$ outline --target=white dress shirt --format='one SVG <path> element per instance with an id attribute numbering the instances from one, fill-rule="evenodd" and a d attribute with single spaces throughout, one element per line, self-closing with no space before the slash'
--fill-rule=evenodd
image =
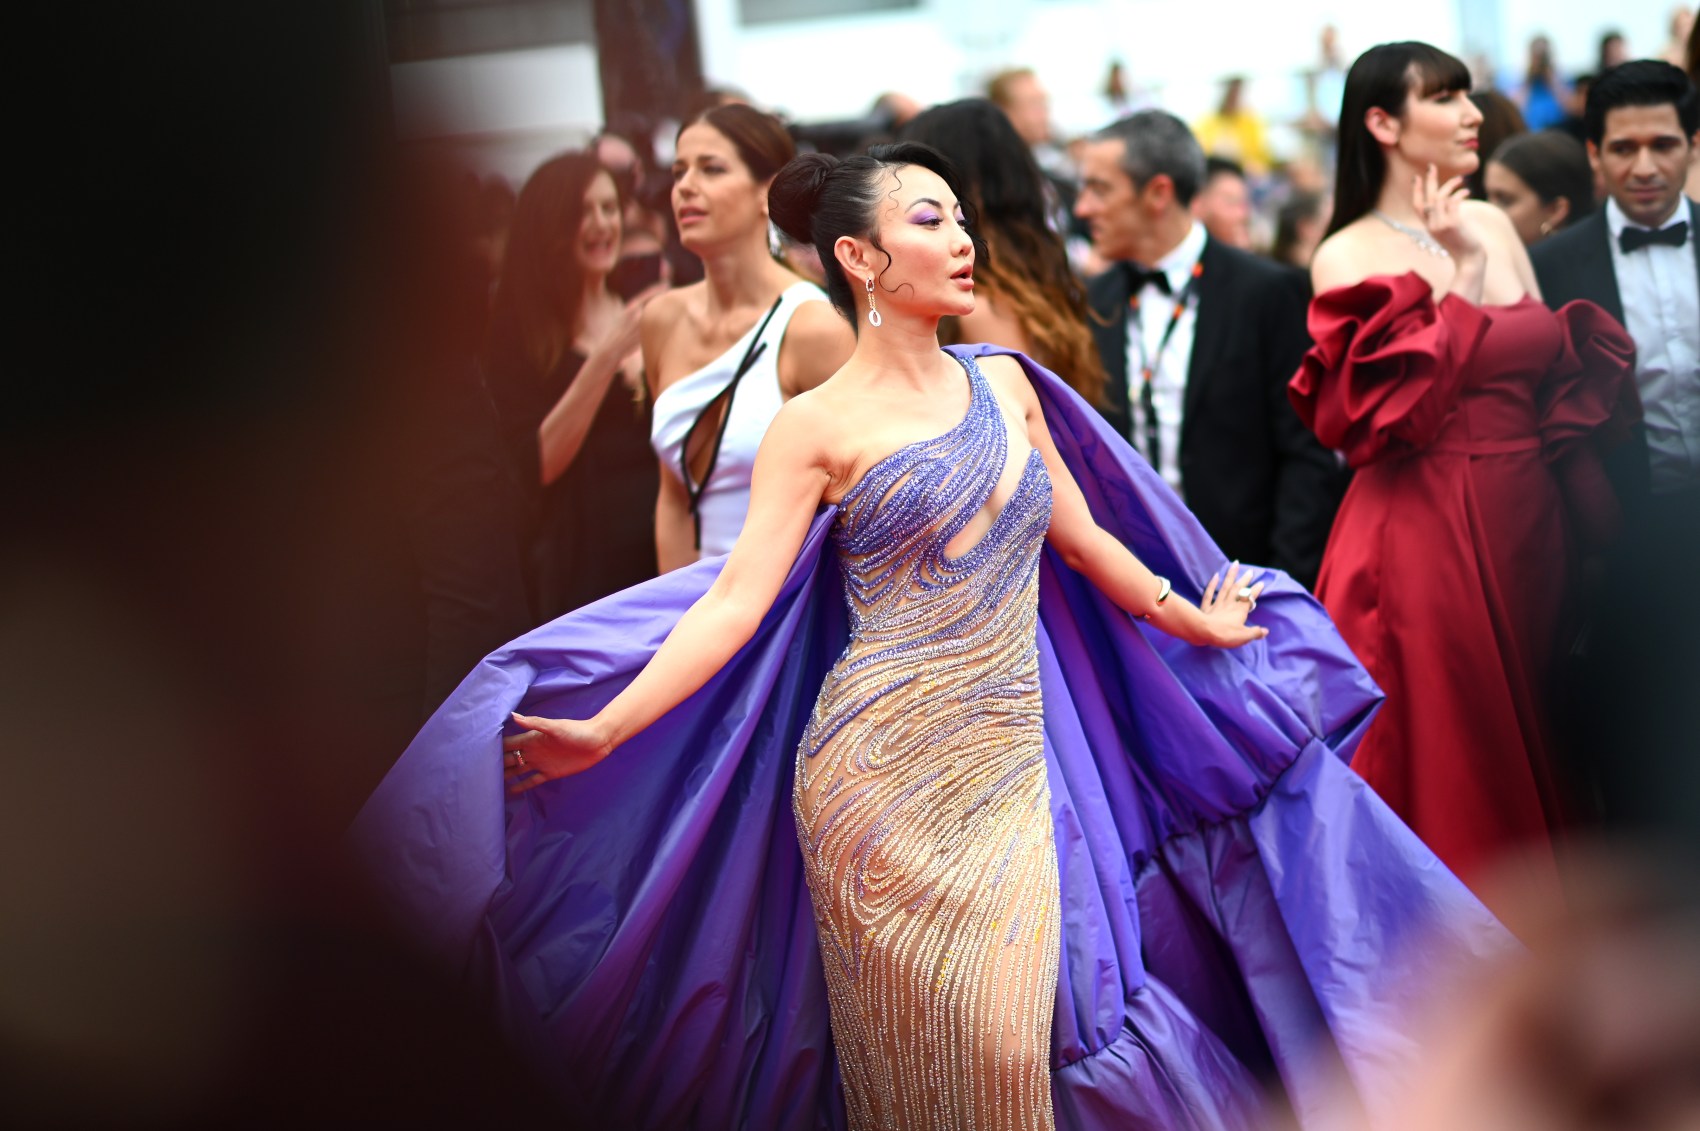
<path id="1" fill-rule="evenodd" d="M 1627 328 L 1637 347 L 1636 379 L 1644 409 L 1652 493 L 1665 494 L 1700 487 L 1700 284 L 1697 279 L 1691 204 L 1684 197 L 1675 212 L 1659 229 L 1690 220 L 1689 242 L 1679 247 L 1653 245 L 1625 254 L 1619 244 L 1618 235 L 1631 224 L 1614 200 L 1607 200 L 1606 211 L 1612 261 Z"/>
<path id="2" fill-rule="evenodd" d="M 1186 386 L 1197 316 L 1198 294 L 1195 286 L 1159 358 L 1159 348 L 1178 300 L 1189 283 L 1206 243 L 1206 230 L 1195 220 L 1186 237 L 1169 253 L 1149 268 L 1166 274 L 1172 292 L 1167 295 L 1150 283 L 1139 290 L 1137 310 L 1130 307 L 1127 316 L 1127 367 L 1132 443 L 1178 493 L 1182 489 L 1178 455 Z M 1147 420 L 1140 393 L 1143 370 L 1148 363 L 1153 365 L 1152 394 L 1158 427 L 1158 453 L 1154 460 L 1150 450 Z"/>

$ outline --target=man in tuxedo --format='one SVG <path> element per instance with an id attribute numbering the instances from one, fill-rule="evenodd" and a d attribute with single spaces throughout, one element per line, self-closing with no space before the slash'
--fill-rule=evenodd
<path id="1" fill-rule="evenodd" d="M 1608 817 L 1621 824 L 1663 823 L 1664 798 L 1700 795 L 1700 758 L 1671 758 L 1675 751 L 1695 748 L 1694 690 L 1700 686 L 1700 600 L 1691 595 L 1700 572 L 1700 243 L 1695 236 L 1700 210 L 1682 195 L 1700 124 L 1700 99 L 1682 71 L 1664 61 L 1642 60 L 1620 65 L 1598 76 L 1588 93 L 1584 121 L 1589 158 L 1610 195 L 1604 209 L 1530 249 L 1543 299 L 1555 309 L 1572 300 L 1592 300 L 1624 324 L 1637 346 L 1636 378 L 1645 418 L 1630 442 L 1607 455 L 1607 467 L 1623 511 L 1623 533 L 1604 558 L 1605 584 L 1597 599 L 1578 722 Z"/>
<path id="2" fill-rule="evenodd" d="M 1281 568 L 1307 586 L 1314 585 L 1328 533 L 1347 480 L 1339 461 L 1299 422 L 1285 389 L 1310 343 L 1306 328 L 1308 284 L 1302 273 L 1212 240 L 1190 210 L 1205 177 L 1205 155 L 1187 126 L 1167 112 L 1151 110 L 1125 117 L 1100 132 L 1085 146 L 1076 215 L 1090 225 L 1095 250 L 1113 265 L 1088 285 L 1095 337 L 1109 378 L 1104 415 L 1173 486 L 1228 556 Z"/>

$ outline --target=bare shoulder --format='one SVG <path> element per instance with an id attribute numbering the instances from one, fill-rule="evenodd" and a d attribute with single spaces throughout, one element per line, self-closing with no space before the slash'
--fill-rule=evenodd
<path id="1" fill-rule="evenodd" d="M 810 300 L 799 305 L 791 317 L 786 329 L 787 340 L 795 336 L 799 344 L 810 347 L 843 344 L 847 351 L 854 346 L 854 337 L 847 322 L 828 301 Z"/>
<path id="2" fill-rule="evenodd" d="M 999 353 L 974 358 L 980 369 L 987 377 L 1001 388 L 1030 387 L 1025 370 L 1013 354 Z"/>
<path id="3" fill-rule="evenodd" d="M 678 326 L 689 302 L 688 293 L 697 284 L 690 287 L 667 290 L 657 295 L 645 305 L 640 320 L 640 337 L 645 354 L 649 355 L 665 341 L 673 328 Z"/>
<path id="4" fill-rule="evenodd" d="M 1000 400 L 1020 406 L 1026 413 L 1039 408 L 1038 398 L 1026 371 L 1017 358 L 1009 354 L 996 354 L 977 358 L 978 365 Z"/>
<path id="5" fill-rule="evenodd" d="M 640 319 L 639 330 L 645 375 L 651 398 L 661 391 L 661 374 L 668 366 L 669 351 L 676 348 L 681 329 L 688 324 L 688 313 L 694 301 L 699 303 L 704 284 L 698 283 L 662 292 L 646 303 Z"/>
<path id="6" fill-rule="evenodd" d="M 855 337 L 848 324 L 827 301 L 811 300 L 799 305 L 786 325 L 779 356 L 779 380 L 784 395 L 789 399 L 817 387 L 834 375 L 848 359 L 855 346 Z"/>
<path id="7" fill-rule="evenodd" d="M 836 405 L 831 391 L 819 385 L 792 396 L 785 401 L 769 426 L 766 439 L 778 437 L 788 444 L 812 444 L 823 453 L 829 452 L 837 440 L 843 415 L 840 407 Z"/>
<path id="8" fill-rule="evenodd" d="M 1486 201 L 1467 199 L 1460 203 L 1461 211 L 1474 222 L 1478 222 L 1496 229 L 1510 232 L 1514 229 L 1508 216 L 1501 208 Z"/>
<path id="9" fill-rule="evenodd" d="M 1358 283 L 1371 274 L 1374 257 L 1369 246 L 1370 241 L 1359 221 L 1349 225 L 1325 239 L 1317 248 L 1310 267 L 1313 293 L 1317 294 Z"/>
<path id="10" fill-rule="evenodd" d="M 686 308 L 691 292 L 698 289 L 702 284 L 692 284 L 685 287 L 666 290 L 657 295 L 647 303 L 644 309 L 641 324 L 646 331 L 652 326 L 659 328 L 675 323 Z"/>
<path id="11" fill-rule="evenodd" d="M 1484 201 L 1466 200 L 1461 203 L 1462 214 L 1481 232 L 1489 236 L 1496 250 L 1505 251 L 1521 246 L 1521 241 L 1508 214 L 1496 205 Z"/>

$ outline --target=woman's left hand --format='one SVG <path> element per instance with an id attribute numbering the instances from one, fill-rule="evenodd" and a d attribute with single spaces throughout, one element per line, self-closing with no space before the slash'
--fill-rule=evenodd
<path id="1" fill-rule="evenodd" d="M 504 776 L 512 794 L 522 793 L 554 779 L 579 773 L 592 767 L 608 755 L 612 748 L 593 721 L 588 720 L 552 719 L 515 714 L 511 717 L 519 724 L 528 728 L 525 732 L 503 738 Z"/>
<path id="2" fill-rule="evenodd" d="M 1246 624 L 1247 618 L 1256 607 L 1257 599 L 1264 590 L 1264 582 L 1252 583 L 1258 572 L 1234 562 L 1230 564 L 1225 578 L 1220 574 L 1213 576 L 1201 597 L 1199 608 L 1211 629 L 1211 644 L 1221 647 L 1236 647 L 1267 636 L 1269 629 Z"/>

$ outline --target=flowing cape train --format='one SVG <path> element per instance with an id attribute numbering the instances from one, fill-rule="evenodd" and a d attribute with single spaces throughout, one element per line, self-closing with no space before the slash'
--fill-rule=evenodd
<path id="1" fill-rule="evenodd" d="M 1508 934 L 1345 765 L 1381 697 L 1316 602 L 1286 576 L 1274 573 L 1254 615 L 1270 637 L 1233 651 L 1192 647 L 1135 622 L 1047 549 L 1042 563 L 1039 643 L 1048 768 L 1061 877 L 1063 948 L 1053 1031 L 1054 1103 L 1059 1128 L 1256 1127 L 1267 1092 L 1285 1096 L 1302 1127 L 1334 1123 L 1343 1093 L 1375 1115 L 1414 1050 L 1408 1024 L 1459 960 L 1516 946 Z M 629 682 L 721 567 L 712 559 L 621 592 L 536 629 L 486 658 L 425 726 L 362 810 L 350 834 L 383 899 L 465 982 L 575 1111 L 606 1127 L 710 1129 L 843 1127 L 823 978 L 790 804 L 795 747 L 824 675 L 847 641 L 847 615 L 824 508 L 756 636 L 704 687 L 593 770 L 507 800 L 499 745 L 510 712 L 588 718 Z M 1017 354 L 1038 393 L 1057 447 L 1100 524 L 1193 601 L 1224 558 L 1171 489 L 1058 378 Z M 979 345 L 956 350 L 977 356 L 1010 351 Z"/>

